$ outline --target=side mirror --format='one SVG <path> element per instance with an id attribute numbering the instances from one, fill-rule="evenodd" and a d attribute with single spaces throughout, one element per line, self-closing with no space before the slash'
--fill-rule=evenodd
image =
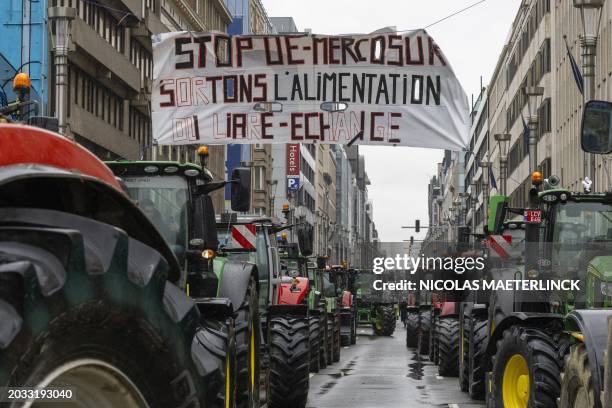
<path id="1" fill-rule="evenodd" d="M 192 223 L 194 230 L 194 236 L 201 238 L 201 248 L 197 249 L 211 249 L 217 252 L 218 246 L 218 239 L 214 207 L 211 196 L 206 195 L 202 195 L 195 201 Z"/>
<path id="2" fill-rule="evenodd" d="M 582 118 L 581 133 L 581 144 L 582 150 L 588 153 L 599 154 L 608 154 L 612 152 L 612 103 L 605 101 L 590 101 L 586 103 Z"/>
<path id="3" fill-rule="evenodd" d="M 248 212 L 250 208 L 251 180 L 251 170 L 247 168 L 235 168 L 232 173 L 231 178 L 231 210 L 239 212 Z"/>
<path id="4" fill-rule="evenodd" d="M 308 256 L 312 255 L 313 251 L 313 227 L 309 225 L 305 225 L 301 224 L 297 228 L 298 241 L 301 254 L 304 256 Z"/>

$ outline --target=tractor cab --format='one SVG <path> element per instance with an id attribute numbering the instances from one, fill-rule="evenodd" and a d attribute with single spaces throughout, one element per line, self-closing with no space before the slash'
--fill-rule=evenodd
<path id="1" fill-rule="evenodd" d="M 538 262 L 541 273 L 558 278 L 580 280 L 580 291 L 570 294 L 569 300 L 577 307 L 601 307 L 612 304 L 612 257 L 612 193 L 577 193 L 562 189 L 541 192 L 538 197 L 542 211 L 541 238 L 540 248 L 542 255 Z"/>
<path id="2" fill-rule="evenodd" d="M 183 286 L 188 287 L 191 295 L 195 297 L 216 297 L 218 277 L 213 270 L 213 263 L 218 247 L 218 240 L 215 222 L 215 210 L 209 193 L 225 186 L 227 181 L 214 182 L 210 171 L 203 165 L 165 161 L 116 161 L 105 163 L 121 181 L 122 185 L 130 197 L 141 209 L 156 227 L 184 267 Z M 244 208 L 249 206 L 250 173 L 249 169 L 235 169 L 232 184 L 232 203 L 235 208 Z"/>

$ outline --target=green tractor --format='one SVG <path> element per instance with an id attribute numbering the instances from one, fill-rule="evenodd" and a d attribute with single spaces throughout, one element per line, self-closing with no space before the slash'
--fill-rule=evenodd
<path id="1" fill-rule="evenodd" d="M 374 289 L 375 281 L 383 279 L 380 276 L 373 273 L 373 271 L 359 270 L 355 283 L 356 293 L 357 325 L 371 325 L 375 335 L 382 336 L 390 336 L 394 333 L 397 320 L 395 305 L 394 294 L 389 291 L 377 290 Z"/>
<path id="2" fill-rule="evenodd" d="M 259 376 L 258 346 L 260 337 L 260 329 L 258 309 L 258 271 L 254 264 L 230 260 L 219 253 L 215 214 L 210 193 L 225 186 L 227 182 L 214 182 L 211 173 L 206 167 L 207 148 L 203 147 L 200 151 L 201 164 L 160 161 L 125 161 L 107 162 L 106 164 L 121 181 L 126 192 L 157 228 L 178 259 L 183 272 L 181 286 L 196 303 L 206 318 L 202 323 L 219 342 L 218 356 L 223 353 L 234 356 L 226 365 L 229 372 L 228 387 L 235 390 L 236 407 L 252 407 L 259 403 L 259 386 L 253 379 Z M 231 183 L 232 191 L 232 207 L 239 211 L 247 211 L 250 204 L 250 170 L 238 168 L 234 171 Z"/>
<path id="3" fill-rule="evenodd" d="M 534 185 L 529 194 L 529 208 L 522 209 L 525 223 L 525 251 L 524 264 L 507 269 L 501 268 L 495 271 L 507 279 L 517 278 L 529 281 L 557 282 L 557 286 L 547 287 L 545 291 L 516 290 L 492 293 L 489 309 L 489 323 L 486 353 L 486 390 L 488 406 L 524 407 L 531 406 L 553 406 L 558 402 L 560 407 L 602 407 L 600 396 L 604 390 L 603 366 L 607 332 L 607 320 L 610 315 L 612 276 L 609 260 L 612 252 L 612 193 L 590 193 L 590 183 L 584 182 L 585 192 L 579 193 L 555 187 L 558 182 L 553 176 L 548 181 L 548 190 L 538 191 L 543 181 L 540 173 L 533 173 L 532 180 Z M 611 127 L 612 103 L 591 101 L 585 107 L 582 131 L 582 146 L 586 152 L 607 154 L 612 151 Z M 512 211 L 503 203 L 496 206 L 503 212 L 496 217 L 496 229 L 504 218 L 503 213 Z M 561 281 L 578 283 L 578 287 L 558 287 Z"/>
<path id="4" fill-rule="evenodd" d="M 277 234 L 289 227 L 271 219 L 257 216 L 228 213 L 222 215 L 217 222 L 217 228 L 220 238 L 220 251 L 228 254 L 229 259 L 247 261 L 256 265 L 259 271 L 259 309 L 263 335 L 261 341 L 262 379 L 261 383 L 265 401 L 268 407 L 305 407 L 308 395 L 310 363 L 310 324 L 308 311 L 307 296 L 310 290 L 309 278 L 300 275 L 299 269 L 286 269 L 283 275 L 280 252 L 287 249 L 279 245 Z M 309 256 L 312 252 L 312 230 L 299 226 L 297 233 L 299 240 L 299 247 L 294 247 L 296 255 L 300 253 Z M 240 237 L 248 237 L 249 244 Z M 284 254 L 285 262 L 290 259 Z"/>

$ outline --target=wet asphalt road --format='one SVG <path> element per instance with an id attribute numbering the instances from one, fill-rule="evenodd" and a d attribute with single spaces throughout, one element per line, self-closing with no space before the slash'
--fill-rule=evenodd
<path id="1" fill-rule="evenodd" d="M 348 348 L 344 347 L 341 352 L 341 361 L 315 374 L 311 374 L 309 395 L 307 408 L 419 408 L 424 407 L 469 408 L 484 407 L 481 403 L 472 400 L 459 390 L 457 378 L 445 378 L 438 376 L 437 368 L 430 363 L 425 355 L 418 359 L 413 349 L 407 349 L 405 345 L 405 331 L 400 323 L 392 337 L 378 337 L 373 335 L 370 328 L 359 327 L 357 344 Z"/>

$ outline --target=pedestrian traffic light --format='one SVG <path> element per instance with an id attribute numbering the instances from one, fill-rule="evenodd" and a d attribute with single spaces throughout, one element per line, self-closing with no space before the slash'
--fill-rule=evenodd
<path id="1" fill-rule="evenodd" d="M 420 220 L 416 219 L 418 220 L 415 220 L 415 231 L 416 233 L 420 232 Z"/>
<path id="2" fill-rule="evenodd" d="M 412 235 L 410 238 L 410 245 L 412 246 L 414 243 L 414 238 Z"/>

